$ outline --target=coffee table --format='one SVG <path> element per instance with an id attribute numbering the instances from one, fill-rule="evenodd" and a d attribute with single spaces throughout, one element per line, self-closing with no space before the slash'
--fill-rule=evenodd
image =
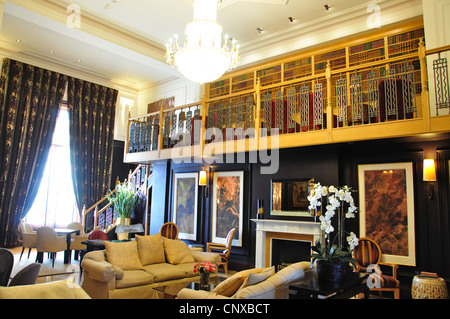
<path id="1" fill-rule="evenodd" d="M 291 291 L 290 299 L 348 299 L 359 294 L 363 293 L 365 298 L 368 298 L 369 289 L 366 283 L 366 280 L 369 275 L 366 273 L 360 273 L 350 272 L 345 278 L 343 282 L 339 284 L 334 283 L 326 283 L 319 281 L 316 273 L 311 276 L 292 283 L 288 286 Z"/>
<path id="2" fill-rule="evenodd" d="M 188 288 L 196 290 L 200 290 L 200 276 L 195 276 L 197 277 L 192 277 L 192 281 L 181 283 L 175 283 L 156 287 L 152 288 L 157 292 L 161 293 L 164 299 L 175 299 L 180 291 L 185 288 Z M 226 279 L 222 277 L 218 276 L 210 277 L 208 291 L 212 291 L 219 283 Z"/>

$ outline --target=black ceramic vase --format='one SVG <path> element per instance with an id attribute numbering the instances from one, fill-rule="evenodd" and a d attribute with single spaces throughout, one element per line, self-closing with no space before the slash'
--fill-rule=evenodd
<path id="1" fill-rule="evenodd" d="M 346 263 L 344 263 L 337 261 L 319 260 L 316 265 L 317 269 L 317 273 L 319 281 L 323 282 L 336 283 L 340 283 L 344 281 L 346 273 L 348 267 Z"/>

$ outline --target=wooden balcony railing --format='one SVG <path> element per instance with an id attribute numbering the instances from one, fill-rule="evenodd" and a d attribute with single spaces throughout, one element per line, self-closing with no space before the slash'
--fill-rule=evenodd
<path id="1" fill-rule="evenodd" d="M 328 54 L 286 62 L 242 75 L 231 76 L 229 80 L 221 80 L 207 86 L 207 93 L 202 101 L 172 109 L 160 111 L 158 148 L 145 148 L 140 152 L 131 152 L 129 146 L 125 153 L 125 162 L 149 163 L 155 160 L 181 158 L 202 159 L 213 155 L 254 151 L 270 147 L 270 139 L 277 137 L 276 147 L 282 148 L 404 136 L 450 130 L 450 118 L 444 117 L 438 121 L 431 122 L 426 55 L 442 51 L 426 51 L 423 36 L 423 30 L 416 30 L 379 40 L 334 51 Z M 158 114 L 151 114 L 129 120 L 131 125 L 137 121 L 142 123 L 155 122 Z M 137 138 L 131 128 L 129 132 L 129 144 Z M 145 124 L 153 133 L 158 130 Z M 138 136 L 149 136 L 148 132 Z"/>
<path id="2" fill-rule="evenodd" d="M 93 218 L 93 223 L 92 228 L 100 227 L 102 230 L 106 231 L 115 226 L 117 214 L 108 199 L 106 193 L 104 197 L 103 197 L 89 208 L 83 207 L 82 212 L 82 218 L 84 229 L 90 232 L 90 229 L 86 229 L 86 217 L 87 219 L 91 214 Z M 137 193 L 147 196 L 147 182 L 152 173 L 149 166 L 142 165 L 138 165 L 134 172 L 130 171 L 127 181 L 130 182 Z M 120 181 L 116 180 L 116 185 Z M 115 189 L 111 191 L 114 193 Z"/>

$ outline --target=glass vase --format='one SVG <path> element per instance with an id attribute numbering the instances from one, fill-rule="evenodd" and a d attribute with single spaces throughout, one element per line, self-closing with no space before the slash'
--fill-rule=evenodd
<path id="1" fill-rule="evenodd" d="M 200 273 L 200 290 L 202 290 L 209 291 L 209 285 L 210 273 L 208 272 L 202 272 L 204 273 Z"/>

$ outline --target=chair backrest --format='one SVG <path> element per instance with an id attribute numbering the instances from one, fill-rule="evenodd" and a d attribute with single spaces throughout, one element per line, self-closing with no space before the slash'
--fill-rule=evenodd
<path id="1" fill-rule="evenodd" d="M 9 286 L 30 285 L 34 285 L 36 282 L 41 266 L 39 263 L 33 263 L 28 265 L 19 271 L 11 280 L 9 284 Z"/>
<path id="2" fill-rule="evenodd" d="M 160 230 L 161 236 L 171 239 L 177 239 L 178 237 L 179 230 L 177 225 L 176 224 L 171 222 L 164 223 Z"/>
<path id="3" fill-rule="evenodd" d="M 81 223 L 77 222 L 73 222 L 71 223 L 65 227 L 69 229 L 80 230 L 80 234 L 84 232 L 83 225 Z"/>
<path id="4" fill-rule="evenodd" d="M 50 245 L 54 243 L 54 242 L 57 237 L 57 235 L 54 229 L 50 227 L 44 226 L 37 229 L 37 234 L 36 243 L 38 251 L 41 249 L 45 249 L 46 246 L 50 244 Z"/>
<path id="5" fill-rule="evenodd" d="M 89 240 L 97 240 L 95 239 L 102 240 L 109 240 L 109 238 L 105 232 L 98 230 L 94 230 L 96 231 L 91 232 L 88 237 Z"/>
<path id="6" fill-rule="evenodd" d="M 22 233 L 32 233 L 34 232 L 32 227 L 31 224 L 23 222 L 21 222 L 20 225 L 21 225 L 21 229 Z"/>
<path id="7" fill-rule="evenodd" d="M 227 235 L 226 240 L 226 245 L 229 250 L 230 250 L 232 245 L 232 241 L 234 237 L 234 234 L 236 230 L 236 228 L 232 228 L 234 229 L 231 229 Z"/>
<path id="8" fill-rule="evenodd" d="M 366 269 L 370 265 L 380 263 L 382 255 L 380 246 L 376 242 L 369 238 L 363 237 L 364 238 L 359 238 L 358 243 L 354 250 L 354 258 L 358 263 L 361 268 Z"/>
<path id="9" fill-rule="evenodd" d="M 12 252 L 5 248 L 0 248 L 0 286 L 7 286 L 9 281 L 9 278 L 13 267 L 14 261 L 14 256 Z"/>

